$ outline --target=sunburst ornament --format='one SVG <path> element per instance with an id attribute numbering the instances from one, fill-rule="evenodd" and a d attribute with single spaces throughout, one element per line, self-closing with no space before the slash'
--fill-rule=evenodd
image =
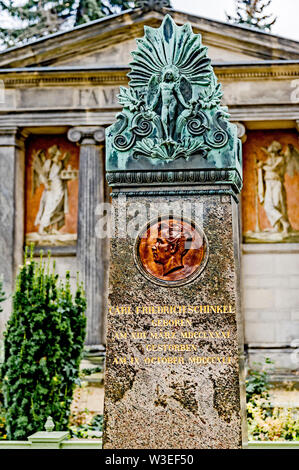
<path id="1" fill-rule="evenodd" d="M 150 81 L 155 76 L 160 82 L 165 72 L 171 68 L 176 77 L 181 79 L 184 78 L 192 85 L 207 85 L 209 82 L 213 73 L 210 60 L 207 56 L 207 48 L 202 45 L 200 34 L 194 34 L 189 23 L 182 26 L 177 26 L 169 15 L 167 15 L 160 28 L 157 29 L 145 26 L 145 36 L 141 39 L 137 39 L 138 49 L 132 53 L 134 60 L 130 63 L 131 71 L 128 75 L 131 80 L 129 84 L 132 88 L 147 87 Z"/>
<path id="2" fill-rule="evenodd" d="M 130 88 L 120 87 L 119 101 L 124 110 L 117 116 L 117 123 L 107 130 L 107 151 L 109 150 L 108 166 L 116 168 L 133 168 L 135 159 L 141 163 L 145 158 L 158 168 L 160 161 L 164 165 L 179 159 L 205 161 L 212 157 L 214 162 L 226 158 L 226 166 L 229 167 L 228 155 L 232 147 L 228 147 L 230 136 L 234 147 L 236 130 L 227 120 L 228 116 L 227 108 L 221 107 L 222 92 L 207 54 L 207 47 L 203 46 L 200 34 L 194 34 L 189 23 L 178 27 L 170 15 L 166 15 L 159 29 L 145 26 L 145 36 L 137 41 L 137 50 L 132 52 L 133 60 L 130 64 L 129 83 Z"/>

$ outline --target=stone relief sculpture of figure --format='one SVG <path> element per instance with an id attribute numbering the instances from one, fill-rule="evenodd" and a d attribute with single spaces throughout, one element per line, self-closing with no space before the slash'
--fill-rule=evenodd
<path id="1" fill-rule="evenodd" d="M 77 177 L 77 170 L 73 170 L 70 165 L 67 166 L 70 156 L 69 152 L 62 153 L 58 145 L 53 145 L 47 150 L 41 149 L 36 152 L 33 158 L 32 171 L 33 169 L 33 179 L 32 192 L 35 193 L 38 187 L 42 184 L 45 186 L 41 197 L 37 214 L 33 225 L 38 226 L 38 239 L 36 234 L 28 234 L 27 241 L 40 241 L 43 237 L 51 244 L 49 237 L 50 234 L 55 242 L 54 238 L 59 235 L 59 230 L 65 225 L 65 215 L 69 212 L 67 181 Z"/>
<path id="2" fill-rule="evenodd" d="M 289 220 L 285 184 L 285 174 L 292 176 L 295 172 L 299 172 L 299 151 L 291 144 L 287 145 L 285 151 L 280 142 L 274 140 L 267 148 L 260 147 L 267 156 L 266 160 L 256 162 L 257 179 L 256 190 L 256 220 L 257 220 L 255 232 L 247 232 L 245 235 L 245 241 L 277 242 L 282 241 L 299 241 L 299 232 L 293 229 Z M 259 221 L 258 202 L 263 206 L 267 217 L 271 227 L 261 231 Z"/>
<path id="3" fill-rule="evenodd" d="M 34 183 L 34 191 L 39 184 L 44 184 L 45 188 L 42 195 L 38 212 L 34 224 L 39 227 L 39 233 L 42 234 L 46 232 L 57 233 L 60 228 L 65 224 L 65 214 L 68 213 L 68 196 L 66 182 L 62 177 L 62 171 L 66 168 L 66 164 L 71 154 L 65 153 L 62 157 L 62 153 L 57 145 L 53 145 L 48 150 L 49 159 L 45 159 L 45 153 L 43 150 L 36 153 L 33 163 L 33 170 L 35 174 Z"/>
<path id="4" fill-rule="evenodd" d="M 263 205 L 272 228 L 267 230 L 274 232 L 282 232 L 286 235 L 290 228 L 290 223 L 288 219 L 286 203 L 286 197 L 284 185 L 284 177 L 286 170 L 286 158 L 284 154 L 282 154 L 282 145 L 277 141 L 273 141 L 268 148 L 262 148 L 268 157 L 265 162 L 261 161 L 257 163 L 258 173 L 259 202 Z"/>
<path id="5" fill-rule="evenodd" d="M 165 276 L 184 267 L 183 258 L 187 253 L 193 239 L 191 232 L 185 230 L 183 226 L 170 221 L 169 223 L 163 222 L 159 224 L 158 231 L 158 236 L 156 242 L 152 247 L 153 256 L 155 263 L 163 265 L 163 275 Z"/>

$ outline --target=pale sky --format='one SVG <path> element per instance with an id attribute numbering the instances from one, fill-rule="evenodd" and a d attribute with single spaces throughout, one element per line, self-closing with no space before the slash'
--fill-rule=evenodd
<path id="1" fill-rule="evenodd" d="M 272 13 L 279 18 L 278 19 L 272 28 L 271 33 L 299 41 L 299 0 L 272 0 L 271 4 L 265 12 L 268 13 Z M 172 0 L 173 8 L 193 14 L 222 21 L 226 21 L 225 11 L 229 14 L 235 13 L 235 0 Z"/>

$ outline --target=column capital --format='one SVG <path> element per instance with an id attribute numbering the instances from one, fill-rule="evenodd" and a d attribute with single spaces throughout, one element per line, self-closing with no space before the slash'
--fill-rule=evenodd
<path id="1" fill-rule="evenodd" d="M 0 147 L 8 147 L 12 146 L 17 147 L 21 147 L 24 145 L 24 141 L 25 141 L 29 134 L 28 132 L 19 128 L 15 126 L 7 126 L 3 127 L 0 127 Z"/>
<path id="2" fill-rule="evenodd" d="M 237 135 L 240 140 L 241 138 L 241 140 L 243 144 L 247 141 L 246 126 L 241 122 L 233 122 L 237 127 Z"/>
<path id="3" fill-rule="evenodd" d="M 93 145 L 103 143 L 105 139 L 105 128 L 100 126 L 81 126 L 79 127 L 74 127 L 69 129 L 67 134 L 68 138 L 71 142 L 77 142 L 84 145 Z"/>
<path id="4" fill-rule="evenodd" d="M 17 138 L 18 128 L 14 126 L 9 126 L 5 127 L 0 127 L 0 147 L 5 146 L 15 146 Z"/>

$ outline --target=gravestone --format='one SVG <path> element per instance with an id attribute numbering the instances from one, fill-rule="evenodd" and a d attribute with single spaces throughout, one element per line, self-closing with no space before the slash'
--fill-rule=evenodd
<path id="1" fill-rule="evenodd" d="M 241 147 L 236 127 L 228 122 L 228 110 L 220 105 L 222 94 L 200 35 L 193 33 L 189 23 L 178 27 L 168 14 L 159 29 L 145 27 L 145 37 L 138 40 L 131 65 L 129 89 L 121 87 L 119 98 L 124 110 L 118 115 L 116 123 L 106 130 L 106 162 L 107 180 L 112 189 L 110 276 L 105 384 L 103 448 L 119 449 L 142 448 L 156 449 L 241 448 L 245 435 L 244 383 L 242 378 L 242 326 L 240 315 L 238 197 L 242 184 Z"/>

